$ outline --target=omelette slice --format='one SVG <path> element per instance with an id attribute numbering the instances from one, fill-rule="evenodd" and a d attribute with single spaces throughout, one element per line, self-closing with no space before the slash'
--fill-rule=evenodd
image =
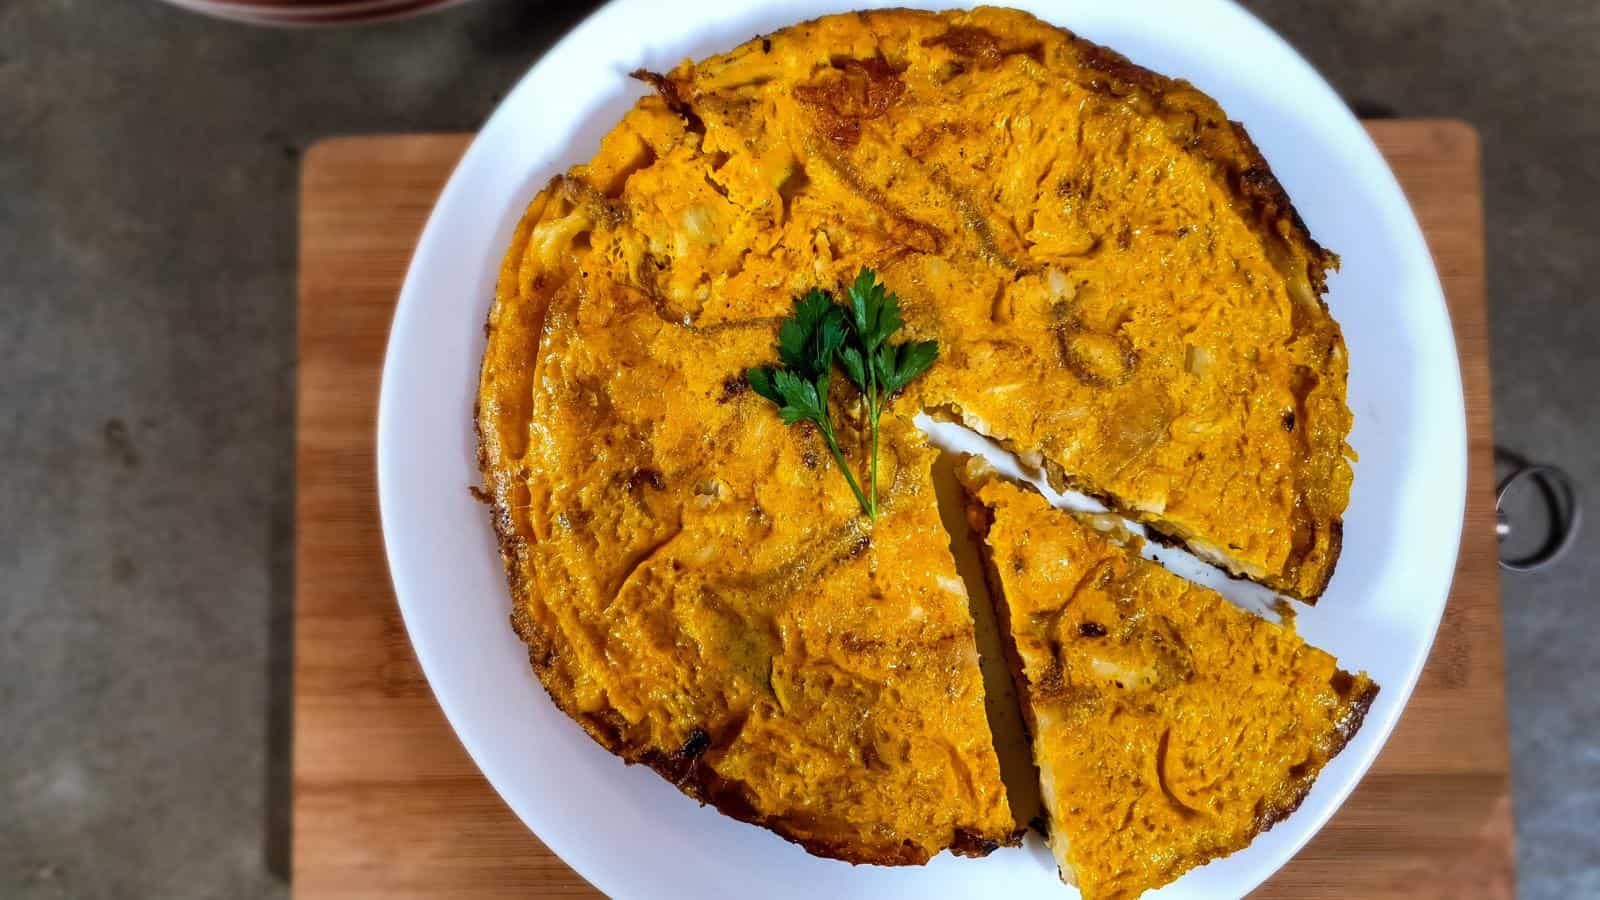
<path id="1" fill-rule="evenodd" d="M 1342 671 L 1332 656 L 1306 644 L 1292 631 L 1239 610 L 1214 592 L 1187 582 L 1137 555 L 1137 541 L 1106 517 L 1082 517 L 1053 508 L 1037 493 L 997 477 L 983 460 L 971 460 L 962 472 L 973 528 L 983 536 L 994 603 L 1011 640 L 1012 660 L 1030 729 L 1048 815 L 1049 842 L 1065 880 L 1075 883 L 1086 900 L 1136 897 L 1207 861 L 1233 853 L 1297 808 L 1323 767 L 1355 733 L 1379 688 L 1367 676 Z"/>

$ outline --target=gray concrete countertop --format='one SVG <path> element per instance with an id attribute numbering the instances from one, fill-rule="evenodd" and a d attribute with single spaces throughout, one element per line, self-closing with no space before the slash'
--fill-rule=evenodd
<path id="1" fill-rule="evenodd" d="M 210 21 L 146 0 L 0 0 L 0 818 L 0 895 L 11 897 L 266 897 L 286 894 L 287 738 L 295 327 L 295 185 L 300 152 L 327 134 L 474 129 L 521 72 L 590 5 L 487 0 L 421 20 L 335 32 L 275 32 Z M 1496 432 L 1501 445 L 1561 465 L 1597 492 L 1600 306 L 1586 290 L 1600 254 L 1600 7 L 1589 0 L 1421 2 L 1253 0 L 1249 5 L 1301 49 L 1363 114 L 1463 117 L 1481 129 L 1485 163 Z M 1600 897 L 1600 667 L 1592 636 L 1600 626 L 1600 529 L 1594 529 L 1565 561 L 1541 574 L 1505 578 L 1504 595 L 1521 891 L 1526 898 Z"/>

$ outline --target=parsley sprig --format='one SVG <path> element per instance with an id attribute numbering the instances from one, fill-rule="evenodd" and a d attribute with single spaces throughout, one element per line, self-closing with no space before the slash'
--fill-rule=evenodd
<path id="1" fill-rule="evenodd" d="M 863 267 L 848 291 L 852 341 L 841 351 L 840 362 L 847 375 L 862 393 L 870 426 L 870 517 L 877 518 L 879 422 L 885 402 L 933 364 L 939 352 L 935 341 L 906 342 L 891 345 L 887 340 L 903 326 L 898 296 L 889 293 L 872 270 Z"/>
<path id="2" fill-rule="evenodd" d="M 746 374 L 748 382 L 757 393 L 777 405 L 780 417 L 787 426 L 808 420 L 816 426 L 863 509 L 872 508 L 845 462 L 827 405 L 833 361 L 846 338 L 845 315 L 827 292 L 814 289 L 794 302 L 794 314 L 779 327 L 778 350 L 782 367 L 750 368 Z"/>
<path id="3" fill-rule="evenodd" d="M 755 392 L 777 405 L 780 417 L 788 426 L 805 420 L 814 423 L 863 510 L 872 520 L 878 517 L 878 453 L 881 415 L 888 401 L 933 364 L 939 354 L 936 341 L 890 343 L 890 338 L 904 325 L 897 296 L 888 292 L 871 269 L 863 267 L 847 291 L 848 304 L 839 304 L 831 293 L 815 288 L 795 301 L 794 314 L 781 325 L 777 341 L 781 366 L 749 368 L 745 377 Z M 828 407 L 829 388 L 835 359 L 861 395 L 870 434 L 869 488 L 865 493 L 845 461 Z"/>

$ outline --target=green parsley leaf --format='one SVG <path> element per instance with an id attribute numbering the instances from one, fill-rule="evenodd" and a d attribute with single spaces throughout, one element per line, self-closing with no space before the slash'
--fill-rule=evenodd
<path id="1" fill-rule="evenodd" d="M 773 385 L 784 401 L 778 412 L 787 425 L 801 421 L 811 421 L 821 424 L 827 419 L 825 395 L 819 394 L 817 385 L 788 370 L 777 370 L 773 375 Z"/>
<path id="2" fill-rule="evenodd" d="M 824 377 L 828 374 L 836 354 L 847 338 L 844 311 L 833 306 L 818 323 L 810 351 L 810 371 L 814 377 Z"/>
<path id="3" fill-rule="evenodd" d="M 831 356 L 826 360 L 821 358 L 820 332 L 829 319 L 837 322 L 838 316 L 832 297 L 824 291 L 815 288 L 794 302 L 794 314 L 780 326 L 778 341 L 779 356 L 784 365 L 809 377 L 815 377 L 826 362 L 831 364 Z"/>
<path id="4" fill-rule="evenodd" d="M 863 266 L 848 291 L 853 325 L 865 355 L 871 356 L 903 323 L 899 310 L 899 297 L 887 293 L 885 286 L 877 281 L 876 272 Z"/>
<path id="5" fill-rule="evenodd" d="M 928 369 L 938 357 L 938 347 L 936 341 L 920 341 L 884 346 L 884 356 L 891 361 L 886 364 L 886 371 L 881 379 L 882 389 L 886 395 L 892 395 L 900 391 L 911 381 Z"/>
<path id="6" fill-rule="evenodd" d="M 773 383 L 773 367 L 754 367 L 746 370 L 746 380 L 757 394 L 780 406 L 786 402 Z"/>
<path id="7" fill-rule="evenodd" d="M 859 349 L 854 346 L 846 346 L 839 355 L 840 362 L 850 380 L 864 393 L 869 389 L 867 369 Z"/>

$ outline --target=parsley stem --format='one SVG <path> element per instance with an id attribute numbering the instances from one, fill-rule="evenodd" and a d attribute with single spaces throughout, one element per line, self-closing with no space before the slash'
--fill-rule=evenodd
<path id="1" fill-rule="evenodd" d="M 838 467 L 843 475 L 861 507 L 870 517 L 875 519 L 876 511 L 864 494 L 846 462 L 830 424 L 819 423 L 819 431 L 822 435 Z"/>
<path id="2" fill-rule="evenodd" d="M 875 520 L 878 514 L 878 466 L 879 444 L 879 420 L 881 412 L 881 404 L 877 396 L 878 391 L 874 379 L 872 379 L 868 399 L 868 411 L 870 419 L 870 486 L 871 506 L 869 510 L 869 517 Z"/>

